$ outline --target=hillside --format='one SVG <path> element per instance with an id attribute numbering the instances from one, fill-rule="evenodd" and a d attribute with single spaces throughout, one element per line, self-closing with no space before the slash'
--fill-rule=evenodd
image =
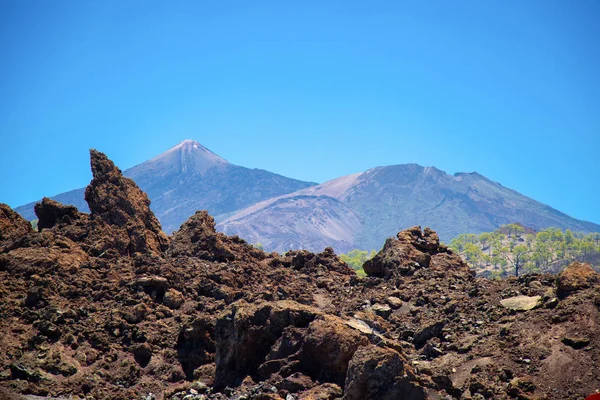
<path id="1" fill-rule="evenodd" d="M 246 168 L 232 164 L 193 140 L 186 140 L 154 158 L 124 171 L 124 175 L 135 180 L 148 195 L 152 202 L 152 209 L 159 219 L 166 233 L 174 231 L 197 210 L 208 210 L 219 222 L 233 212 L 263 200 L 311 186 L 316 184 L 292 179 L 263 170 Z M 90 211 L 84 199 L 84 188 L 52 196 L 51 198 L 64 204 L 72 204 L 85 213 Z M 28 220 L 35 219 L 32 202 L 14 209 Z"/>
<path id="2" fill-rule="evenodd" d="M 518 222 L 536 229 L 554 226 L 559 228 L 585 232 L 600 231 L 600 226 L 593 223 L 578 220 L 492 181 L 477 173 L 459 173 L 451 175 L 433 167 L 424 167 L 414 164 L 399 165 L 375 168 L 365 172 L 342 177 L 322 184 L 264 201 L 236 213 L 219 224 L 218 228 L 229 235 L 238 234 L 251 242 L 260 242 L 269 250 L 285 251 L 299 244 L 314 252 L 332 244 L 337 251 L 346 252 L 352 249 L 377 249 L 385 238 L 404 228 L 416 225 L 435 227 L 443 241 L 447 241 L 464 232 L 478 233 L 493 230 L 504 224 Z M 281 233 L 294 228 L 296 235 L 293 243 L 287 234 Z M 343 232 L 337 227 L 344 227 Z"/>
<path id="3" fill-rule="evenodd" d="M 598 389 L 597 361 L 600 357 L 600 276 L 587 264 L 573 263 L 559 277 L 537 274 L 518 279 L 490 280 L 477 278 L 461 258 L 441 242 L 434 230 L 412 227 L 385 241 L 382 250 L 364 264 L 365 278 L 360 278 L 329 249 L 317 254 L 302 250 L 280 254 L 262 252 L 240 239 L 216 232 L 213 218 L 207 212 L 195 212 L 172 237 L 165 235 L 149 206 L 149 198 L 102 153 L 91 150 L 93 179 L 84 192 L 90 211 L 89 215 L 46 198 L 35 207 L 40 232 L 3 203 L 0 209 L 0 399 L 65 398 L 185 400 L 266 399 L 273 400 L 486 399 L 559 400 L 584 398 Z"/>
<path id="4" fill-rule="evenodd" d="M 587 234 L 554 228 L 548 228 L 537 231 L 515 224 L 504 225 L 493 232 L 485 232 L 478 235 L 472 234 L 462 234 L 451 240 L 449 246 L 456 252 L 461 255 L 480 276 L 491 277 L 505 277 L 517 274 L 537 273 L 544 272 L 556 274 L 574 261 L 585 262 L 600 270 L 600 233 L 596 232 Z"/>

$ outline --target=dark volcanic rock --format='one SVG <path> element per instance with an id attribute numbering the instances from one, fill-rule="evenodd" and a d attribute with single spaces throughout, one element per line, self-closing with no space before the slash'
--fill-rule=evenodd
<path id="1" fill-rule="evenodd" d="M 10 237 L 21 237 L 32 231 L 32 227 L 29 221 L 26 220 L 13 210 L 6 204 L 0 202 L 0 240 L 4 240 Z"/>
<path id="2" fill-rule="evenodd" d="M 92 216 L 118 228 L 124 229 L 129 239 L 127 250 L 131 253 L 139 252 L 144 253 L 148 252 L 157 254 L 167 249 L 168 245 L 168 238 L 162 231 L 160 224 L 150 209 L 150 201 L 145 193 L 130 179 L 124 177 L 119 169 L 102 153 L 92 149 L 90 153 L 93 179 L 85 192 L 85 199 L 89 206 Z"/>
<path id="3" fill-rule="evenodd" d="M 51 228 L 56 224 L 60 222 L 69 224 L 70 223 L 81 218 L 81 214 L 76 207 L 69 205 L 64 205 L 45 196 L 40 203 L 36 203 L 34 207 L 35 212 L 38 219 L 38 231 L 42 231 L 42 229 L 47 229 Z"/>
<path id="4" fill-rule="evenodd" d="M 413 227 L 397 233 L 397 239 L 391 238 L 387 239 L 383 248 L 375 257 L 366 261 L 363 267 L 367 275 L 386 278 L 401 275 L 412 275 L 419 269 L 433 267 L 444 269 L 452 269 L 464 271 L 468 271 L 468 267 L 459 256 L 454 254 L 445 246 L 440 245 L 438 235 L 427 227 L 422 233 L 421 227 Z"/>
<path id="5" fill-rule="evenodd" d="M 324 272 L 329 272 L 333 271 L 347 275 L 354 275 L 355 273 L 350 267 L 337 256 L 331 247 L 326 247 L 322 253 L 315 254 L 305 250 L 293 251 L 287 252 L 286 257 L 291 258 L 290 263 L 292 267 L 306 273 L 316 273 L 320 269 Z"/>
<path id="6" fill-rule="evenodd" d="M 395 350 L 382 348 L 372 345 L 358 349 L 354 354 L 348 367 L 348 372 L 346 380 L 344 399 L 349 400 L 377 399 L 386 400 L 400 399 L 413 400 L 424 400 L 429 398 L 423 388 L 414 383 L 414 373 L 407 360 Z"/>
<path id="7" fill-rule="evenodd" d="M 167 253 L 172 257 L 179 257 L 184 256 L 195 257 L 210 261 L 223 262 L 237 260 L 244 260 L 244 261 L 265 259 L 267 256 L 264 252 L 249 245 L 242 239 L 238 237 L 230 237 L 216 231 L 214 218 L 209 215 L 206 210 L 198 211 L 185 222 L 174 234 Z"/>

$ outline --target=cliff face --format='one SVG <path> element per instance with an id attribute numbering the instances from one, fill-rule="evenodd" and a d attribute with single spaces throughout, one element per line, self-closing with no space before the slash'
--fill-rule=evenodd
<path id="1" fill-rule="evenodd" d="M 244 240 L 215 231 L 215 222 L 207 212 L 197 212 L 170 237 L 164 235 L 145 194 L 100 152 L 91 151 L 93 179 L 86 192 L 90 215 L 46 199 L 37 206 L 40 232 L 34 232 L 26 222 L 6 206 L 0 207 L 0 392 L 46 396 L 91 396 L 98 399 L 137 398 L 178 399 L 348 399 L 535 398 L 560 399 L 586 397 L 598 388 L 596 363 L 600 356 L 600 303 L 598 275 L 586 265 L 575 264 L 558 277 L 539 275 L 496 281 L 475 278 L 464 262 L 441 243 L 435 231 L 414 227 L 400 232 L 363 268 L 370 275 L 361 279 L 328 248 L 317 254 L 304 250 L 267 254 L 247 244 Z"/>

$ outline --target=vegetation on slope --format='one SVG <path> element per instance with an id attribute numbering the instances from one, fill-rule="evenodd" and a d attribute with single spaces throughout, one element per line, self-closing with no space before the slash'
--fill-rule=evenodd
<path id="1" fill-rule="evenodd" d="M 547 228 L 537 232 L 517 224 L 507 224 L 492 232 L 485 232 L 478 235 L 474 234 L 462 234 L 451 240 L 449 246 L 458 253 L 482 276 L 495 277 L 501 277 L 536 272 L 546 272 L 557 273 L 572 261 L 585 261 L 598 266 L 600 249 L 600 233 L 589 233 L 573 232 L 569 229 Z"/>

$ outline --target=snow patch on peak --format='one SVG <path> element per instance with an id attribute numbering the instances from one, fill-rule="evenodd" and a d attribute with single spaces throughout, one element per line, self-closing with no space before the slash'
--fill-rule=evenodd
<path id="1" fill-rule="evenodd" d="M 139 167 L 147 167 L 160 164 L 163 170 L 166 166 L 169 171 L 177 170 L 180 173 L 203 174 L 210 169 L 217 167 L 228 165 L 229 162 L 208 149 L 195 140 L 187 139 L 163 153 L 140 165 Z"/>

